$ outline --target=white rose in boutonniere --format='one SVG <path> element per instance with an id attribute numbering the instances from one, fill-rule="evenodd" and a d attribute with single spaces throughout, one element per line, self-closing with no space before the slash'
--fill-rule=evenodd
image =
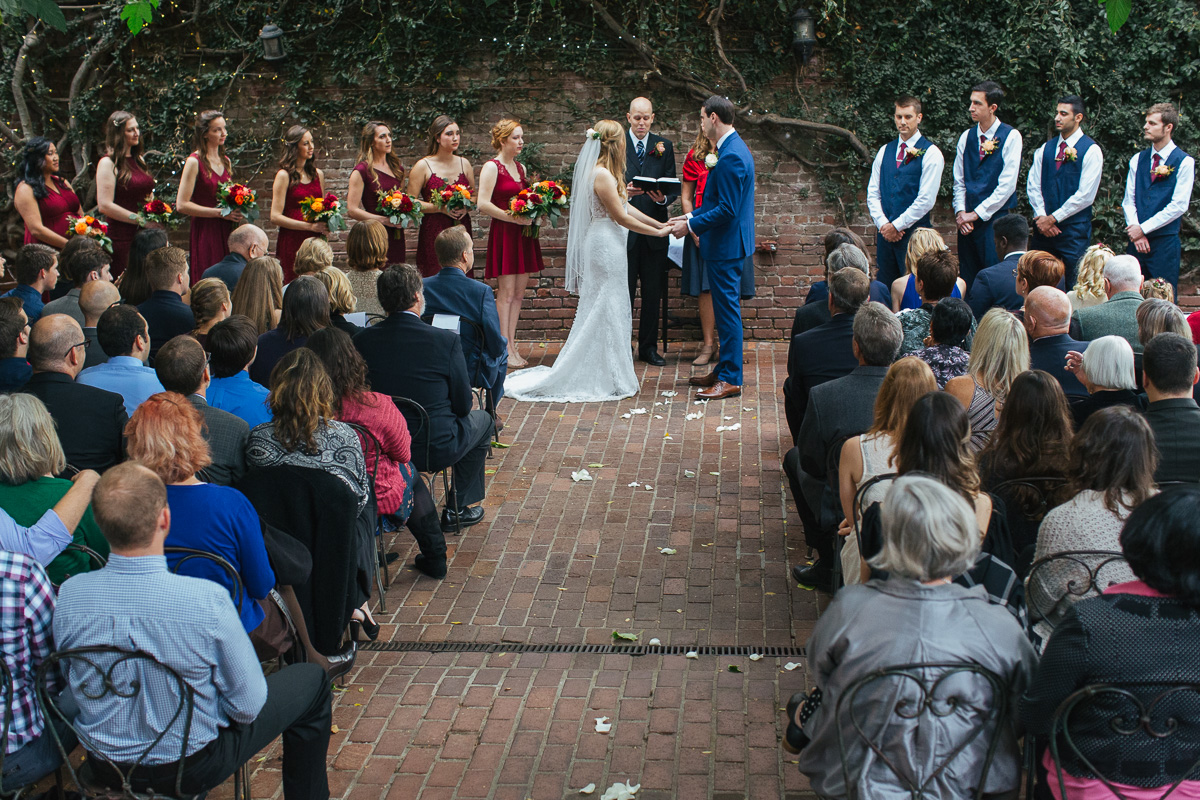
<path id="1" fill-rule="evenodd" d="M 718 162 L 718 158 L 717 154 L 713 153 L 708 153 L 705 157 L 704 161 L 706 168 L 711 170 L 716 166 Z"/>
<path id="2" fill-rule="evenodd" d="M 916 159 L 920 158 L 926 153 L 926 149 L 922 148 L 911 148 L 906 151 L 905 163 L 908 163 Z"/>
<path id="3" fill-rule="evenodd" d="M 657 158 L 662 158 L 665 153 L 665 143 L 660 141 L 655 147 L 652 151 L 652 155 Z"/>
<path id="4" fill-rule="evenodd" d="M 1064 150 L 1061 159 L 1055 159 L 1058 160 L 1068 162 L 1075 162 L 1078 157 L 1078 153 L 1075 147 L 1067 146 Z"/>
<path id="5" fill-rule="evenodd" d="M 1151 171 L 1152 181 L 1162 178 L 1167 178 L 1175 171 L 1174 168 L 1165 164 L 1160 164 L 1159 166 Z"/>

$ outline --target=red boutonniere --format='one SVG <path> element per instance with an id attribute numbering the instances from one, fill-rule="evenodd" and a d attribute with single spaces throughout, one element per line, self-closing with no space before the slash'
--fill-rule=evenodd
<path id="1" fill-rule="evenodd" d="M 662 158 L 665 154 L 665 144 L 660 141 L 654 148 L 651 152 L 654 157 L 658 158 Z"/>
<path id="2" fill-rule="evenodd" d="M 904 164 L 907 164 L 914 160 L 922 157 L 926 153 L 926 149 L 922 148 L 911 148 L 906 151 Z"/>
<path id="3" fill-rule="evenodd" d="M 996 152 L 999 148 L 999 144 L 996 138 L 992 137 L 984 142 L 981 146 L 981 158 L 985 158 Z"/>
<path id="4" fill-rule="evenodd" d="M 1075 147 L 1067 146 L 1064 150 L 1061 158 L 1056 157 L 1056 161 L 1075 162 L 1078 157 L 1078 153 Z"/>

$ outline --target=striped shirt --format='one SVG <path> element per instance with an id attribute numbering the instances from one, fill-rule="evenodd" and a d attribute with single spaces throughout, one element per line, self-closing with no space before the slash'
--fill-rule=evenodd
<path id="1" fill-rule="evenodd" d="M 44 720 L 36 701 L 35 671 L 54 648 L 51 629 L 55 603 L 50 581 L 42 566 L 29 556 L 5 551 L 0 553 L 0 635 L 5 663 L 13 680 L 12 722 L 8 731 L 5 753 L 12 753 L 38 738 L 44 729 Z M 48 682 L 51 693 L 59 691 L 56 676 L 51 675 Z"/>

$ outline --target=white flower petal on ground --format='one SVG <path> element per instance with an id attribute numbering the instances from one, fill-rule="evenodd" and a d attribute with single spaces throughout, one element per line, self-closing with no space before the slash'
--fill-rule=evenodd
<path id="1" fill-rule="evenodd" d="M 787 662 L 782 668 L 787 671 L 792 671 L 803 666 L 803 663 L 793 662 Z"/>
<path id="2" fill-rule="evenodd" d="M 666 397 L 674 397 L 678 395 L 677 391 L 670 390 L 666 390 L 661 392 L 661 396 Z"/>
<path id="3" fill-rule="evenodd" d="M 612 723 L 608 722 L 609 718 L 605 716 L 606 717 L 595 718 L 595 731 L 598 733 L 607 733 L 611 731 Z"/>
<path id="4" fill-rule="evenodd" d="M 640 482 L 636 481 L 635 481 L 628 484 L 629 489 L 630 488 L 636 488 L 640 486 Z"/>
<path id="5" fill-rule="evenodd" d="M 748 658 L 752 661 L 759 661 L 764 657 L 760 654 L 751 654 Z"/>
<path id="6" fill-rule="evenodd" d="M 740 423 L 736 423 L 726 426 L 717 426 L 716 432 L 733 431 L 740 430 Z"/>
<path id="7" fill-rule="evenodd" d="M 593 478 L 590 474 L 587 469 L 583 469 L 571 473 L 572 480 L 575 482 L 589 481 L 593 481 Z"/>
<path id="8" fill-rule="evenodd" d="M 649 484 L 645 484 L 644 483 L 643 488 L 647 490 L 653 490 L 653 486 Z"/>
<path id="9" fill-rule="evenodd" d="M 630 410 L 630 413 L 634 415 L 645 414 L 647 413 L 647 409 L 644 407 L 639 408 L 634 408 Z"/>
<path id="10" fill-rule="evenodd" d="M 621 415 L 621 418 L 626 419 L 630 419 L 632 415 L 630 413 L 626 413 L 626 414 Z"/>
<path id="11" fill-rule="evenodd" d="M 685 654 L 685 658 L 690 659 L 698 659 L 698 652 L 693 650 L 694 651 L 689 651 Z"/>
<path id="12" fill-rule="evenodd" d="M 666 555 L 673 555 L 677 553 L 677 551 L 675 548 L 667 547 L 659 548 L 659 553 Z"/>
<path id="13" fill-rule="evenodd" d="M 685 469 L 684 472 L 685 477 L 692 478 L 696 476 L 696 474 L 694 471 Z"/>
<path id="14" fill-rule="evenodd" d="M 594 793 L 596 787 L 595 783 L 590 783 L 580 789 L 578 793 L 588 795 Z"/>
<path id="15" fill-rule="evenodd" d="M 640 788 L 640 784 L 627 784 L 619 782 L 609 787 L 601 797 L 600 800 L 633 800 L 636 793 Z"/>
<path id="16" fill-rule="evenodd" d="M 657 638 L 653 638 L 649 640 L 648 644 L 652 646 L 661 646 L 661 641 Z"/>

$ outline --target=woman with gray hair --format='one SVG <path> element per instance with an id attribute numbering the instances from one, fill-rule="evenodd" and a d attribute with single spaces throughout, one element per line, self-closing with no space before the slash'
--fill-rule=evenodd
<path id="1" fill-rule="evenodd" d="M 1158 334 L 1166 332 L 1175 333 L 1195 342 L 1195 337 L 1189 324 L 1190 317 L 1185 316 L 1182 310 L 1172 302 L 1163 299 L 1151 298 L 1143 301 L 1136 310 L 1136 317 L 1138 328 L 1138 339 L 1143 347 Z M 1138 392 L 1143 391 L 1142 352 L 1135 352 L 1135 376 Z M 1193 398 L 1200 397 L 1200 386 L 1193 389 Z M 1198 365 L 1200 365 L 1200 354 L 1198 354 Z"/>
<path id="2" fill-rule="evenodd" d="M 0 395 L 0 506 L 18 525 L 32 526 L 72 488 L 72 481 L 54 477 L 67 469 L 67 463 L 51 415 L 41 401 L 33 395 L 19 394 Z M 89 571 L 92 566 L 88 556 L 78 551 L 62 551 L 45 567 L 53 584 L 58 585 L 72 575 Z M 74 532 L 73 543 L 83 545 L 107 557 L 109 549 L 89 506 Z"/>
<path id="3" fill-rule="evenodd" d="M 1139 411 L 1145 411 L 1145 401 L 1142 395 L 1138 395 L 1135 374 L 1135 355 L 1128 341 L 1121 336 L 1109 335 L 1092 340 L 1082 354 L 1075 351 L 1068 352 L 1067 367 L 1073 372 L 1089 393 L 1089 397 L 1071 402 L 1071 409 L 1077 429 L 1095 412 L 1107 407 L 1120 405 L 1129 406 Z"/>
<path id="4" fill-rule="evenodd" d="M 815 689 L 803 704 L 794 696 L 785 744 L 800 750 L 799 767 L 818 795 L 828 798 L 909 798 L 892 768 L 921 782 L 930 776 L 934 765 L 948 762 L 921 796 L 946 799 L 975 796 L 980 779 L 983 795 L 1018 791 L 1021 777 L 1020 754 L 1014 727 L 986 713 L 1007 700 L 1014 702 L 1028 684 L 1037 659 L 1019 624 L 1005 610 L 990 604 L 982 587 L 967 588 L 952 581 L 974 563 L 981 546 L 974 512 L 960 494 L 928 476 L 908 475 L 895 480 L 882 505 L 883 547 L 870 563 L 888 576 L 842 590 L 817 622 L 807 646 L 808 663 Z M 892 678 L 876 680 L 850 695 L 854 683 L 880 670 L 923 663 L 976 665 L 995 673 L 1011 697 L 998 699 L 982 676 L 961 673 L 949 678 L 938 689 L 939 698 L 952 694 L 962 701 L 943 717 L 924 709 L 916 682 Z M 944 671 L 928 667 L 912 672 L 932 684 Z M 952 750 L 982 724 L 986 728 L 958 753 Z M 901 695 L 917 713 L 894 713 Z M 985 777 L 990 742 L 1000 737 Z M 843 761 L 840 742 L 847 747 Z"/>

